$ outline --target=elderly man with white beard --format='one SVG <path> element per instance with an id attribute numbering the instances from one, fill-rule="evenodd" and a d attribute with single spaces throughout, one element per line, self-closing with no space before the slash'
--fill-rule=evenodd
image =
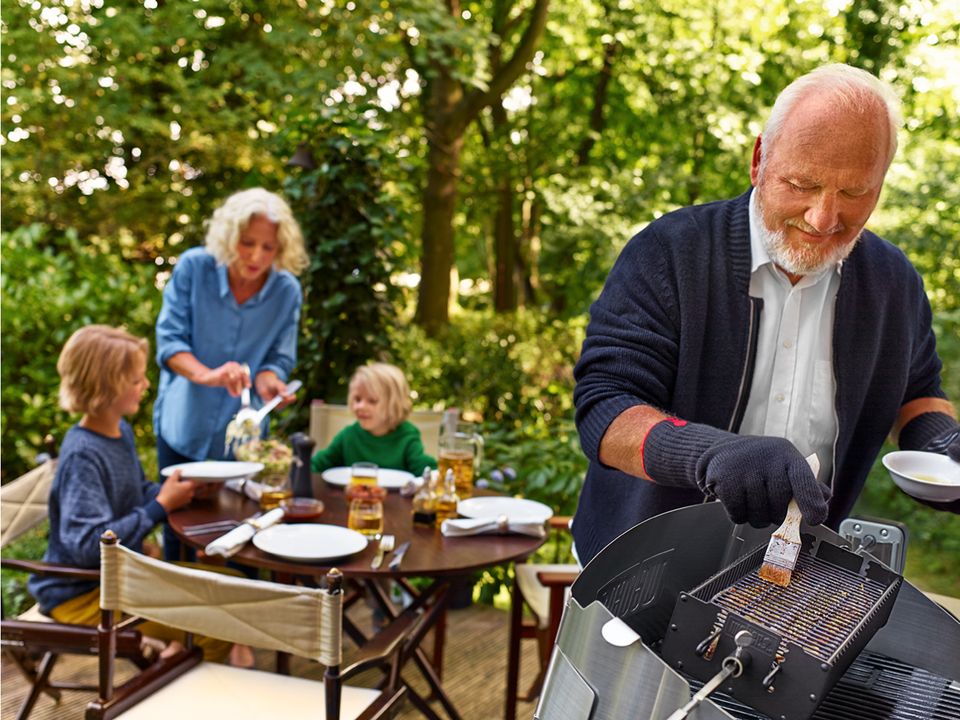
<path id="1" fill-rule="evenodd" d="M 924 449 L 960 459 L 960 433 L 955 410 L 942 389 L 930 308 L 920 276 L 900 249 L 865 229 L 897 147 L 897 134 L 902 121 L 899 101 L 891 88 L 865 71 L 832 63 L 795 80 L 780 94 L 754 147 L 750 173 L 752 189 L 737 198 L 677 210 L 652 222 L 625 246 L 594 305 L 576 372 L 576 418 L 582 446 L 590 464 L 573 524 L 576 551 L 583 564 L 625 530 L 653 515 L 709 499 L 720 500 L 733 522 L 762 527 L 782 520 L 792 497 L 808 523 L 836 528 L 851 510 L 886 436 L 891 435 L 902 449 Z M 821 463 L 817 477 L 804 458 L 815 453 Z M 957 503 L 940 507 L 957 512 Z"/>

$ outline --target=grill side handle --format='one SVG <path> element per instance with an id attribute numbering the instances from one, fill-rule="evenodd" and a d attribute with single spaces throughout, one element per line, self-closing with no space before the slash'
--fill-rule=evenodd
<path id="1" fill-rule="evenodd" d="M 753 643 L 753 637 L 748 630 L 740 630 L 735 637 L 736 650 L 723 660 L 721 670 L 702 686 L 689 702 L 669 716 L 668 720 L 685 720 L 693 710 L 697 708 L 707 697 L 719 688 L 727 679 L 739 677 L 750 662 L 751 658 L 747 650 Z"/>

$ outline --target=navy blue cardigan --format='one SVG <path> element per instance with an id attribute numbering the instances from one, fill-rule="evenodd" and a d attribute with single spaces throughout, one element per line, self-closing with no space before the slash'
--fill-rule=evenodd
<path id="1" fill-rule="evenodd" d="M 751 258 L 747 192 L 735 199 L 682 209 L 657 219 L 628 242 L 609 275 L 601 295 L 592 306 L 586 338 L 575 371 L 576 420 L 582 447 L 590 463 L 573 525 L 578 554 L 584 563 L 621 533 L 650 516 L 704 500 L 698 491 L 660 486 L 602 465 L 597 456 L 606 427 L 625 409 L 646 403 L 685 419 L 736 432 L 740 425 L 751 383 L 761 300 L 749 296 Z M 912 399 L 929 396 L 943 397 L 930 308 L 921 279 L 902 251 L 867 230 L 843 266 L 836 305 L 833 341 L 838 429 L 831 482 L 834 492 L 826 525 L 835 528 L 849 514 L 884 440 L 893 427 L 900 407 Z"/>

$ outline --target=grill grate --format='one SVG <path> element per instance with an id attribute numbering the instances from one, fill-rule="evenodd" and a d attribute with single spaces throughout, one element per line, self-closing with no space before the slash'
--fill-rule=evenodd
<path id="1" fill-rule="evenodd" d="M 960 685 L 945 678 L 885 656 L 863 652 L 853 663 L 816 711 L 810 720 L 949 720 L 956 720 L 960 715 Z M 725 694 L 714 693 L 710 699 L 738 720 L 769 720 L 769 716 L 762 714 Z M 693 691 L 698 690 L 704 683 L 688 678 Z"/>
<path id="2" fill-rule="evenodd" d="M 728 614 L 732 612 L 781 636 L 780 654 L 785 654 L 785 642 L 793 642 L 818 659 L 828 662 L 888 589 L 881 583 L 824 561 L 808 553 L 801 552 L 789 586 L 783 587 L 760 579 L 756 573 L 747 573 L 732 585 L 716 594 L 711 601 L 721 608 L 715 629 L 722 627 Z"/>

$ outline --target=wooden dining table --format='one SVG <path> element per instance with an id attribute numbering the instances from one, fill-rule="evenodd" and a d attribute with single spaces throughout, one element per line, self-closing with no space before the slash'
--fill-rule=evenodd
<path id="1" fill-rule="evenodd" d="M 494 534 L 444 538 L 439 529 L 413 525 L 411 499 L 391 490 L 384 501 L 384 533 L 395 535 L 395 547 L 411 542 L 398 569 L 389 568 L 392 554 L 388 553 L 379 569 L 371 569 L 371 563 L 376 551 L 376 542 L 371 542 L 361 551 L 351 556 L 326 562 L 295 562 L 269 554 L 248 543 L 229 560 L 245 566 L 269 571 L 277 581 L 293 581 L 320 578 L 332 567 L 338 567 L 348 580 L 353 580 L 368 591 L 388 618 L 396 619 L 403 613 L 422 612 L 423 618 L 404 651 L 404 659 L 413 661 L 451 720 L 460 720 L 460 716 L 442 686 L 442 656 L 446 632 L 446 612 L 451 582 L 468 578 L 476 570 L 525 559 L 543 544 L 544 538 L 515 534 Z M 220 520 L 242 521 L 259 511 L 258 504 L 238 492 L 224 488 L 210 498 L 198 500 L 168 516 L 169 525 L 185 545 L 201 550 L 221 533 L 197 536 L 188 530 L 193 526 Z M 346 527 L 348 504 L 343 488 L 326 483 L 316 474 L 313 479 L 313 496 L 325 503 L 322 515 L 312 522 Z M 386 587 L 388 579 L 396 581 L 414 598 L 411 607 L 398 609 L 390 602 Z M 427 702 L 408 685 L 410 700 L 426 717 L 440 719 Z M 434 632 L 433 656 L 429 658 L 419 644 L 431 628 Z M 358 629 L 345 621 L 344 629 L 359 645 L 367 640 Z M 415 577 L 430 579 L 428 587 L 417 589 L 407 581 Z M 477 490 L 475 495 L 497 495 L 489 491 Z"/>

